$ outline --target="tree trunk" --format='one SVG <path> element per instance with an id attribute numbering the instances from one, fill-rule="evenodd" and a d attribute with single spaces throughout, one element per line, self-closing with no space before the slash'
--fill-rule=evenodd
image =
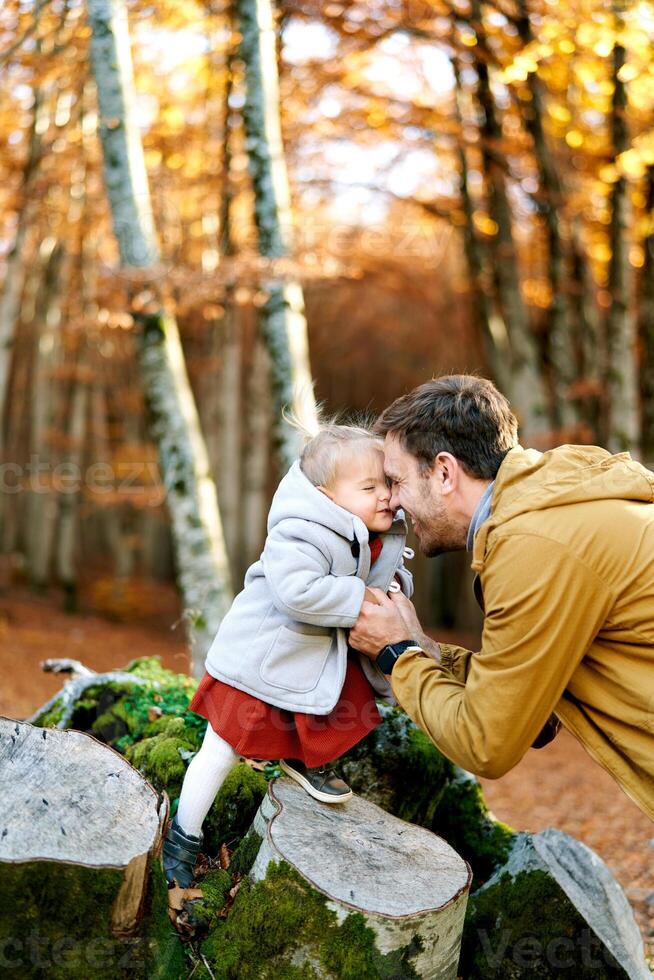
<path id="1" fill-rule="evenodd" d="M 61 462 L 72 478 L 72 486 L 62 486 L 59 492 L 59 519 L 56 558 L 57 577 L 64 590 L 65 609 L 72 612 L 76 606 L 76 586 L 77 580 L 75 556 L 78 522 L 78 510 L 83 478 L 82 469 L 84 442 L 86 433 L 89 385 L 90 380 L 88 369 L 79 361 L 72 382 L 73 388 L 67 426 L 67 447 Z"/>
<path id="2" fill-rule="evenodd" d="M 238 577 L 238 561 L 237 554 L 240 530 L 241 506 L 242 421 L 242 320 L 239 306 L 235 303 L 233 286 L 229 285 L 225 288 L 222 345 L 221 377 L 219 387 L 219 436 L 218 440 L 219 480 L 219 498 L 228 551 L 234 576 Z M 230 98 L 233 92 L 233 62 L 236 52 L 230 48 L 225 65 L 226 76 L 223 95 L 222 116 L 223 123 L 221 192 L 219 214 L 220 247 L 223 257 L 232 258 L 236 252 L 232 230 L 232 168 L 231 133 L 228 123 L 230 111 Z M 226 26 L 233 33 L 233 14 L 231 10 Z"/>
<path id="3" fill-rule="evenodd" d="M 225 536 L 230 557 L 235 563 L 239 535 L 241 500 L 241 462 L 242 440 L 241 422 L 243 409 L 241 393 L 242 387 L 242 349 L 239 310 L 234 303 L 232 290 L 228 290 L 226 297 L 220 389 L 220 427 L 219 431 L 220 463 L 219 487 L 221 512 L 225 529 Z"/>
<path id="4" fill-rule="evenodd" d="M 248 566 L 258 559 L 264 542 L 267 505 L 267 490 L 269 466 L 271 411 L 269 392 L 269 366 L 267 349 L 263 341 L 257 336 L 254 343 L 247 395 L 247 413 L 246 420 L 247 430 L 243 471 L 243 491 L 241 564 L 239 578 L 240 583 Z"/>
<path id="5" fill-rule="evenodd" d="M 628 255 L 629 243 L 630 206 L 626 176 L 620 175 L 612 186 L 609 200 L 611 213 L 609 278 L 608 285 L 611 301 L 606 320 L 605 389 L 608 398 L 606 430 L 606 445 L 611 451 L 638 450 L 639 436 L 639 424 L 637 400 L 637 373 L 635 343 L 635 318 L 632 310 L 631 283 L 631 272 Z M 623 14 L 616 5 L 614 9 L 616 42 L 613 51 L 613 89 L 611 123 L 612 154 L 615 159 L 630 146 L 626 115 L 627 99 L 625 86 L 619 74 L 625 62 L 625 49 L 617 38 L 624 25 Z"/>
<path id="6" fill-rule="evenodd" d="M 162 961 L 183 970 L 181 948 L 166 920 L 165 886 L 158 858 L 168 807 L 166 794 L 159 795 L 120 754 L 81 732 L 48 730 L 0 717 L 0 794 L 4 802 L 0 839 L 0 940 L 5 964 L 19 968 L 20 977 L 66 978 L 160 976 Z"/>
<path id="7" fill-rule="evenodd" d="M 271 261 L 290 255 L 292 246 L 292 218 L 289 186 L 282 142 L 276 50 L 276 36 L 270 0 L 237 0 L 236 9 L 242 37 L 241 55 L 246 67 L 246 100 L 243 112 L 249 161 L 254 190 L 256 223 L 260 254 Z M 299 282 L 283 282 L 273 276 L 264 285 L 269 297 L 262 309 L 261 323 L 270 358 L 271 386 L 274 409 L 273 421 L 276 447 L 283 473 L 296 460 L 300 446 L 298 433 L 286 423 L 282 413 L 285 406 L 291 409 L 310 426 L 316 423 L 316 409 L 310 369 L 307 331 L 302 290 Z"/>
<path id="8" fill-rule="evenodd" d="M 140 327 L 139 346 L 140 369 L 153 438 L 158 445 L 161 471 L 166 490 L 176 555 L 178 578 L 184 603 L 194 674 L 202 673 L 206 652 L 232 599 L 229 567 L 215 487 L 184 361 L 176 320 L 164 307 L 156 283 L 150 279 L 151 304 L 133 309 Z M 92 29 L 91 54 L 101 116 L 100 133 L 103 148 L 105 180 L 122 267 L 132 266 L 154 275 L 160 261 L 141 141 L 133 117 L 134 87 L 125 0 L 89 0 L 89 21 Z"/>
<path id="9" fill-rule="evenodd" d="M 542 123 L 545 114 L 541 80 L 536 72 L 529 72 L 527 82 L 531 100 L 523 104 L 524 124 L 532 140 L 540 186 L 539 203 L 544 222 L 548 259 L 547 263 L 550 292 L 545 310 L 545 325 L 547 344 L 552 373 L 554 398 L 553 421 L 556 428 L 570 428 L 577 420 L 577 413 L 569 395 L 569 387 L 575 379 L 565 272 L 565 250 L 560 225 L 560 207 L 563 196 L 561 183 Z M 534 41 L 526 0 L 520 0 L 520 15 L 515 23 L 523 45 L 526 47 Z"/>
<path id="10" fill-rule="evenodd" d="M 52 430 L 56 411 L 55 400 L 60 390 L 54 380 L 53 369 L 62 355 L 60 335 L 63 250 L 61 245 L 53 239 L 47 239 L 41 249 L 44 265 L 43 281 L 36 305 L 35 368 L 31 391 L 31 458 L 32 470 L 27 501 L 26 548 L 28 570 L 31 582 L 38 590 L 46 587 L 49 577 L 52 557 L 57 510 L 57 500 L 53 485 L 55 458 L 51 443 Z"/>
<path id="11" fill-rule="evenodd" d="M 586 434 L 589 441 L 597 442 L 600 438 L 599 401 L 600 383 L 599 344 L 600 332 L 598 311 L 595 300 L 595 288 L 587 257 L 581 243 L 579 230 L 573 225 L 571 232 L 571 267 L 570 302 L 572 333 L 572 346 L 575 362 L 577 414 L 579 418 L 586 427 Z"/>
<path id="12" fill-rule="evenodd" d="M 506 392 L 510 388 L 510 378 L 508 371 L 510 356 L 508 337 L 504 323 L 494 314 L 492 298 L 489 293 L 486 271 L 484 267 L 483 252 L 474 227 L 474 207 L 468 185 L 468 170 L 465 143 L 463 136 L 463 113 L 461 103 L 461 86 L 459 65 L 455 54 L 452 63 L 455 81 L 455 107 L 461 134 L 457 144 L 457 152 L 459 164 L 459 193 L 465 221 L 462 228 L 464 254 L 467 262 L 471 291 L 472 314 L 476 329 L 480 334 L 489 369 L 499 387 Z"/>
<path id="13" fill-rule="evenodd" d="M 32 478 L 32 460 L 30 454 L 32 443 L 32 403 L 39 352 L 38 339 L 41 329 L 36 320 L 37 299 L 41 294 L 43 282 L 43 262 L 38 260 L 32 262 L 27 274 L 21 300 L 19 327 L 16 343 L 17 355 L 12 361 L 10 396 L 11 411 L 7 417 L 7 437 L 5 457 L 9 467 L 7 474 L 7 492 L 0 494 L 0 501 L 2 528 L 2 552 L 8 556 L 25 550 L 28 524 L 26 517 L 30 497 L 29 489 Z M 15 474 L 15 480 L 11 475 L 12 469 Z"/>
<path id="14" fill-rule="evenodd" d="M 505 162 L 500 159 L 501 128 L 498 122 L 491 88 L 488 67 L 490 59 L 479 0 L 471 0 L 471 12 L 477 38 L 477 52 L 478 100 L 482 115 L 481 132 L 483 167 L 486 181 L 490 216 L 497 228 L 495 253 L 492 257 L 499 306 L 503 316 L 511 347 L 511 394 L 520 419 L 523 436 L 528 439 L 547 430 L 547 410 L 537 350 L 521 292 L 519 266 L 513 235 L 511 213 L 505 185 Z"/>
<path id="15" fill-rule="evenodd" d="M 44 90 L 38 86 L 34 88 L 34 99 L 27 157 L 23 170 L 17 210 L 17 224 L 13 242 L 7 256 L 6 273 L 0 298 L 0 455 L 5 444 L 4 432 L 7 395 L 7 386 L 13 347 L 14 334 L 18 319 L 26 265 L 24 251 L 28 230 L 34 218 L 33 204 L 28 200 L 31 182 L 38 169 L 42 154 L 41 117 L 46 108 Z M 37 53 L 40 49 L 40 42 L 36 41 Z M 40 9 L 35 15 L 39 19 Z"/>
<path id="16" fill-rule="evenodd" d="M 283 876 L 285 864 L 291 871 L 285 893 L 301 907 L 312 900 L 325 901 L 341 926 L 348 919 L 352 924 L 349 940 L 354 950 L 363 937 L 354 930 L 355 913 L 362 917 L 363 923 L 374 935 L 372 954 L 380 976 L 417 976 L 426 980 L 452 980 L 456 978 L 467 899 L 472 877 L 469 866 L 443 839 L 425 829 L 400 820 L 357 796 L 343 806 L 327 808 L 311 799 L 296 783 L 286 778 L 272 783 L 255 818 L 253 829 L 263 840 L 250 874 L 253 881 L 264 882 L 275 868 Z M 293 963 L 315 963 L 314 937 L 308 932 L 305 950 L 295 952 Z M 382 967 L 393 964 L 395 970 L 387 973 Z"/>
<path id="17" fill-rule="evenodd" d="M 643 243 L 644 253 L 644 263 L 641 272 L 641 289 L 639 309 L 639 334 L 640 360 L 639 371 L 641 418 L 641 448 L 643 460 L 650 469 L 654 464 L 654 226 L 654 167 L 649 166 L 646 176 L 646 212 L 649 216 L 648 233 Z"/>

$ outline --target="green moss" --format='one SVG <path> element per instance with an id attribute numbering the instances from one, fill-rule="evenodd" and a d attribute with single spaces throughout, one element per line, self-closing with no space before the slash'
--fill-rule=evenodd
<path id="1" fill-rule="evenodd" d="M 147 968 L 144 975 L 149 980 L 179 980 L 189 974 L 185 950 L 176 931 L 170 922 L 168 914 L 168 887 L 160 861 L 155 860 L 152 865 L 149 891 L 144 912 L 144 923 L 141 933 L 146 951 L 146 962 Z"/>
<path id="2" fill-rule="evenodd" d="M 38 727 L 48 728 L 57 726 L 63 714 L 63 705 L 61 699 L 58 699 L 50 708 L 36 719 L 33 724 Z"/>
<path id="3" fill-rule="evenodd" d="M 3 957 L 3 976 L 26 978 L 47 977 L 51 980 L 90 980 L 97 977 L 107 977 L 112 969 L 116 977 L 138 976 L 124 965 L 126 943 L 111 938 L 108 912 L 120 888 L 122 876 L 119 870 L 69 867 L 44 862 L 27 865 L 0 864 L 0 947 Z"/>
<path id="4" fill-rule="evenodd" d="M 210 852 L 216 852 L 221 843 L 231 845 L 245 835 L 267 790 L 267 783 L 263 775 L 246 764 L 242 763 L 234 767 L 223 784 L 204 824 L 205 844 Z"/>
<path id="5" fill-rule="evenodd" d="M 403 819 L 425 826 L 429 826 L 441 795 L 452 773 L 452 765 L 400 709 L 381 706 L 383 722 L 340 760 L 339 765 L 346 779 L 357 793 Z"/>
<path id="6" fill-rule="evenodd" d="M 180 754 L 180 749 L 189 752 L 194 751 L 194 743 L 185 737 L 180 737 L 163 732 L 150 738 L 146 738 L 127 748 L 126 757 L 154 786 L 158 790 L 165 790 L 171 799 L 179 796 L 186 769 L 186 765 Z"/>
<path id="7" fill-rule="evenodd" d="M 603 946 L 554 880 L 544 870 L 523 871 L 513 878 L 507 873 L 502 874 L 498 881 L 472 895 L 468 903 L 459 971 L 468 980 L 555 980 L 563 975 L 580 980 L 626 978 L 625 972 Z"/>
<path id="8" fill-rule="evenodd" d="M 215 869 L 204 876 L 198 884 L 203 893 L 203 898 L 192 901 L 192 917 L 195 923 L 206 926 L 212 923 L 225 904 L 226 896 L 233 884 L 231 875 L 227 870 Z"/>
<path id="9" fill-rule="evenodd" d="M 250 830 L 240 842 L 232 856 L 230 867 L 230 871 L 239 873 L 245 875 L 249 873 L 253 865 L 260 848 L 262 841 L 261 836 L 254 830 Z"/>
<path id="10" fill-rule="evenodd" d="M 186 690 L 192 694 L 197 687 L 198 682 L 186 674 L 174 672 L 162 666 L 160 657 L 138 658 L 130 661 L 125 670 L 138 676 L 152 683 L 167 686 L 176 685 Z"/>
<path id="11" fill-rule="evenodd" d="M 109 744 L 114 743 L 135 728 L 138 723 L 133 714 L 128 710 L 128 698 L 123 698 L 113 703 L 108 709 L 98 714 L 91 726 L 92 734 Z M 101 700 L 95 705 L 90 708 L 97 713 L 101 708 Z M 80 706 L 79 702 L 74 715 L 78 716 Z"/>
<path id="12" fill-rule="evenodd" d="M 352 913 L 340 925 L 334 911 L 327 906 L 327 899 L 285 862 L 270 865 L 265 879 L 252 885 L 244 881 L 227 920 L 213 931 L 201 947 L 217 980 L 268 980 L 331 977 L 340 980 L 379 980 L 383 978 L 413 978 L 417 975 L 410 961 L 419 949 L 416 942 L 395 954 L 385 955 L 377 950 L 374 932 L 366 925 L 362 914 Z"/>
<path id="13" fill-rule="evenodd" d="M 130 693 L 132 686 L 123 682 L 119 683 L 104 683 L 91 686 L 84 691 L 83 695 L 76 703 L 70 721 L 69 727 L 94 734 L 98 737 L 103 737 L 99 731 L 94 731 L 93 727 L 99 717 L 106 714 L 108 718 L 118 702 Z M 125 721 L 121 720 L 118 725 L 120 729 L 125 728 Z M 107 737 L 104 741 L 110 741 Z"/>
<path id="14" fill-rule="evenodd" d="M 516 834 L 510 827 L 493 819 L 488 810 L 480 784 L 465 773 L 454 775 L 445 788 L 433 817 L 431 828 L 446 840 L 465 859 L 470 863 L 473 870 L 473 889 L 487 880 L 497 868 L 505 863 Z"/>

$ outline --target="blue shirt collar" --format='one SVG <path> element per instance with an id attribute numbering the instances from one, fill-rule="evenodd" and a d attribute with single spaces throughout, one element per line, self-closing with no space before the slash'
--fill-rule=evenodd
<path id="1" fill-rule="evenodd" d="M 468 530 L 466 546 L 468 551 L 472 551 L 475 534 L 478 528 L 490 517 L 492 497 L 495 481 L 493 481 L 484 492 L 472 516 L 470 525 Z"/>

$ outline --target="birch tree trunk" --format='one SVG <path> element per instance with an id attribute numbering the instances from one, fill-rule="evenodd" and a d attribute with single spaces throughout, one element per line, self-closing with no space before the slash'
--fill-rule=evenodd
<path id="1" fill-rule="evenodd" d="M 259 557 L 264 540 L 267 504 L 266 494 L 269 465 L 269 455 L 271 415 L 269 384 L 270 371 L 267 349 L 262 339 L 255 337 L 247 395 L 247 429 L 243 473 L 242 545 L 240 551 L 239 581 L 241 581 L 247 567 Z"/>
<path id="2" fill-rule="evenodd" d="M 228 551 L 233 569 L 238 575 L 237 551 L 240 532 L 241 506 L 241 461 L 242 439 L 242 326 L 239 309 L 235 302 L 233 285 L 229 284 L 225 291 L 222 346 L 222 363 L 219 390 L 219 432 L 218 449 L 220 462 L 219 494 Z M 233 195 L 231 182 L 232 172 L 231 132 L 228 123 L 230 109 L 229 102 L 233 89 L 233 65 L 234 55 L 231 50 L 227 59 L 222 111 L 223 127 L 223 148 L 219 232 L 222 255 L 232 258 L 236 251 L 233 239 L 231 214 Z M 233 31 L 231 16 L 227 26 Z"/>
<path id="3" fill-rule="evenodd" d="M 147 307 L 133 311 L 141 328 L 139 339 L 139 361 L 152 436 L 157 444 L 171 522 L 180 585 L 191 648 L 192 671 L 198 676 L 202 671 L 206 652 L 232 599 L 229 568 L 215 487 L 184 360 L 176 319 L 164 306 L 154 277 L 149 283 L 153 302 Z M 101 139 L 104 158 L 104 175 L 122 266 L 155 271 L 160 259 L 141 140 L 133 116 L 134 84 L 125 0 L 88 0 L 89 22 L 92 30 L 91 57 L 98 95 Z"/>
<path id="4" fill-rule="evenodd" d="M 513 234 L 510 206 L 506 192 L 505 177 L 506 161 L 501 158 L 501 128 L 497 118 L 488 67 L 491 59 L 484 28 L 479 0 L 471 0 L 471 13 L 477 38 L 477 54 L 478 100 L 482 115 L 481 132 L 483 167 L 486 180 L 490 216 L 497 228 L 494 260 L 494 275 L 499 303 L 511 346 L 511 387 L 509 393 L 519 414 L 523 436 L 528 439 L 547 430 L 548 424 L 546 402 L 537 349 L 521 293 L 519 267 Z"/>
<path id="5" fill-rule="evenodd" d="M 635 341 L 635 323 L 630 294 L 631 271 L 628 258 L 630 214 L 627 181 L 623 174 L 613 183 L 610 195 L 611 222 L 610 227 L 610 259 L 608 288 L 612 298 L 606 320 L 606 346 L 605 387 L 608 397 L 606 439 L 607 447 L 615 452 L 638 448 L 639 424 L 637 401 L 637 375 Z M 625 50 L 619 36 L 624 26 L 622 11 L 617 4 L 614 8 L 616 40 L 613 51 L 613 89 L 611 123 L 612 152 L 614 159 L 629 147 L 629 138 L 626 115 L 627 99 L 625 86 L 619 74 L 625 62 Z"/>
<path id="6" fill-rule="evenodd" d="M 290 255 L 292 246 L 292 219 L 289 184 L 284 155 L 281 130 L 275 28 L 270 0 L 237 0 L 236 9 L 242 37 L 241 56 L 245 64 L 246 99 L 243 111 L 250 173 L 253 181 L 256 223 L 260 255 L 274 260 Z M 312 385 L 303 294 L 299 282 L 278 280 L 273 277 L 264 285 L 269 297 L 261 312 L 261 324 L 270 359 L 271 383 L 274 410 L 273 417 L 275 441 L 281 469 L 285 471 L 297 458 L 299 447 L 298 433 L 285 422 L 282 413 L 283 407 L 290 407 L 311 426 L 316 420 L 316 408 Z"/>

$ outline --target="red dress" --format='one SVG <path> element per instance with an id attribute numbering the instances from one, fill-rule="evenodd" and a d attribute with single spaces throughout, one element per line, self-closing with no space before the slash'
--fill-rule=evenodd
<path id="1" fill-rule="evenodd" d="M 314 715 L 278 708 L 216 679 L 206 671 L 188 708 L 207 719 L 215 732 L 231 745 L 237 754 L 254 759 L 273 759 L 288 758 L 299 759 L 310 768 L 322 766 L 342 755 L 360 741 L 382 721 L 376 705 L 373 690 L 362 669 L 355 653 L 348 653 L 345 681 L 338 702 L 328 715 Z M 378 559 L 382 546 L 381 538 L 371 539 L 371 563 Z"/>

